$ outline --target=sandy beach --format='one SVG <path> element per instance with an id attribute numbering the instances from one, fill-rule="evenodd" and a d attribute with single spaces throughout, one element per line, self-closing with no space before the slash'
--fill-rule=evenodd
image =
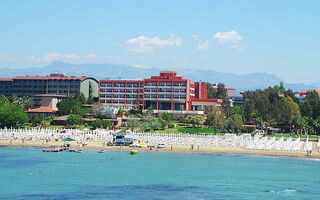
<path id="1" fill-rule="evenodd" d="M 70 148 L 80 149 L 87 150 L 99 150 L 103 149 L 106 151 L 128 151 L 133 150 L 153 152 L 161 152 L 184 153 L 195 153 L 218 154 L 237 154 L 254 155 L 275 156 L 296 157 L 305 158 L 320 159 L 320 153 L 316 151 L 316 147 L 317 143 L 313 141 L 313 152 L 311 156 L 307 156 L 307 153 L 303 151 L 299 152 L 283 151 L 261 150 L 249 150 L 237 147 L 227 147 L 205 146 L 195 146 L 192 150 L 191 146 L 181 145 L 168 145 L 164 148 L 160 149 L 154 148 L 151 149 L 147 148 L 148 144 L 144 144 L 144 148 L 134 148 L 122 146 L 106 146 L 104 142 L 88 142 L 88 144 L 81 148 L 76 141 L 67 143 L 70 144 Z M 0 140 L 0 146 L 17 147 L 36 147 L 40 148 L 56 146 L 60 146 L 65 143 L 61 141 L 53 141 L 45 142 L 47 141 L 19 140 Z"/>

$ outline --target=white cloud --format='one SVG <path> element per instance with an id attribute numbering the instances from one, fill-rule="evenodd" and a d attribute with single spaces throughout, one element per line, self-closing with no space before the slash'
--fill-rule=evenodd
<path id="1" fill-rule="evenodd" d="M 194 41 L 198 43 L 197 44 L 196 48 L 199 50 L 204 50 L 208 48 L 209 46 L 209 42 L 208 40 L 204 41 L 202 41 L 198 35 L 194 35 L 193 38 Z"/>
<path id="2" fill-rule="evenodd" d="M 98 58 L 99 57 L 94 54 L 90 53 L 86 55 L 85 54 L 85 58 L 89 59 L 90 60 L 94 60 Z"/>
<path id="3" fill-rule="evenodd" d="M 241 44 L 239 44 L 243 39 L 243 37 L 237 32 L 233 30 L 234 31 L 224 32 L 217 32 L 217 33 L 213 35 L 214 40 L 215 40 L 221 44 L 227 44 L 229 47 L 230 48 L 238 50 L 244 50 L 245 48 L 239 45 Z"/>
<path id="4" fill-rule="evenodd" d="M 154 52 L 154 49 L 158 47 L 178 47 L 182 45 L 182 40 L 179 38 L 177 38 L 173 35 L 172 34 L 168 40 L 161 40 L 158 36 L 151 38 L 149 38 L 145 36 L 140 36 L 136 38 L 130 39 L 126 41 L 125 40 L 124 46 L 127 51 L 136 52 L 146 53 L 150 53 Z"/>
<path id="5" fill-rule="evenodd" d="M 213 37 L 215 40 L 221 43 L 238 43 L 243 39 L 242 36 L 235 31 L 230 31 L 228 32 L 217 32 Z"/>

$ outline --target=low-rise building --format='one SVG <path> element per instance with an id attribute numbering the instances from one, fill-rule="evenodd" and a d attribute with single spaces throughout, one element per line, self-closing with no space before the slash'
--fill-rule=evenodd
<path id="1" fill-rule="evenodd" d="M 55 115 L 56 111 L 48 107 L 41 107 L 33 109 L 32 109 L 28 111 L 27 110 L 28 115 L 31 119 L 38 118 L 46 118 L 51 117 Z"/>
<path id="2" fill-rule="evenodd" d="M 0 79 L 0 94 L 5 95 L 30 96 L 38 94 L 55 94 L 60 95 L 73 96 L 79 92 L 83 93 L 86 98 L 90 97 L 98 97 L 98 82 L 96 79 L 89 77 L 78 77 L 72 76 L 70 77 L 63 73 L 54 73 L 47 76 L 17 76 L 11 79 Z"/>
<path id="3" fill-rule="evenodd" d="M 66 95 L 48 94 L 37 94 L 39 95 L 35 95 L 31 96 L 31 109 L 43 107 L 48 107 L 55 111 L 57 111 L 58 110 L 57 105 L 58 102 L 67 97 L 66 96 Z"/>

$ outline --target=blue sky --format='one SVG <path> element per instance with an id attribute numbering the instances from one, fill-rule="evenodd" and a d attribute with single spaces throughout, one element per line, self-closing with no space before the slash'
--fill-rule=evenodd
<path id="1" fill-rule="evenodd" d="M 320 1 L 282 0 L 253 0 L 249 1 L 235 0 L 211 0 L 183 1 L 165 0 L 153 1 L 149 0 L 141 1 L 126 0 L 108 1 L 75 1 L 71 0 L 59 1 L 28 1 L 2 0 L 0 8 L 0 67 L 20 68 L 25 67 L 42 67 L 56 60 L 74 63 L 108 63 L 127 64 L 139 67 L 151 67 L 185 69 L 189 68 L 198 69 L 206 69 L 241 74 L 259 72 L 265 72 L 277 75 L 289 82 L 301 82 L 309 84 L 313 82 L 320 82 L 318 75 L 320 71 Z"/>

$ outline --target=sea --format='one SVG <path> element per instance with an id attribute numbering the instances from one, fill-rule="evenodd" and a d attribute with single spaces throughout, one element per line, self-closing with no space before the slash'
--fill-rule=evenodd
<path id="1" fill-rule="evenodd" d="M 193 154 L 150 152 L 140 152 L 136 155 L 131 155 L 127 152 L 111 152 L 99 153 L 93 149 L 80 153 L 62 152 L 56 153 L 45 153 L 39 148 L 20 148 L 0 147 L 0 199 L 30 199 L 34 200 L 45 199 L 53 200 L 68 199 L 109 199 L 113 200 L 124 199 L 184 200 L 227 199 L 246 200 L 277 199 L 281 200 L 294 199 L 320 199 L 320 161 L 281 157 L 272 157 L 217 154 Z"/>

